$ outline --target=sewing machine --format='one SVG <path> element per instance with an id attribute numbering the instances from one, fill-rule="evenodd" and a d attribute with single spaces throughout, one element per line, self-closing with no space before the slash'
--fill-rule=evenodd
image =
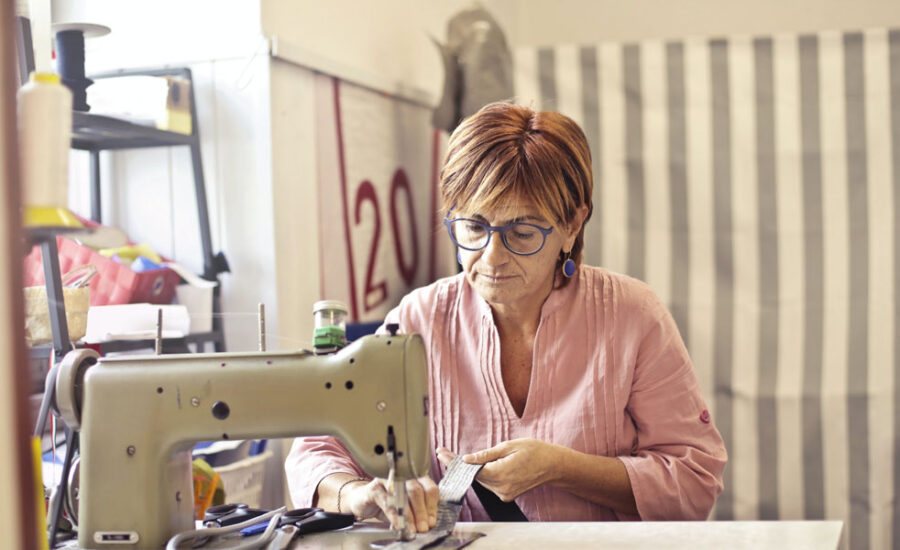
<path id="1" fill-rule="evenodd" d="M 309 352 L 270 352 L 133 356 L 100 359 L 92 350 L 76 350 L 65 357 L 56 384 L 56 406 L 69 426 L 80 431 L 80 480 L 78 542 L 81 548 L 162 548 L 171 535 L 194 528 L 192 484 L 191 450 L 196 441 L 327 434 L 337 435 L 368 474 L 400 480 L 426 475 L 429 468 L 425 345 L 419 335 L 366 336 L 332 355 L 315 355 Z"/>

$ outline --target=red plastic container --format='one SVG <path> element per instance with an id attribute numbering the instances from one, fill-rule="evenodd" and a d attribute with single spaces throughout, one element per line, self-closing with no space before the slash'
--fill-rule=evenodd
<path id="1" fill-rule="evenodd" d="M 180 276 L 169 268 L 165 268 L 136 272 L 128 266 L 103 256 L 93 249 L 63 237 L 57 237 L 57 244 L 59 251 L 60 273 L 64 274 L 81 265 L 92 264 L 97 268 L 97 274 L 90 282 L 90 305 L 104 305 L 134 303 L 170 304 L 175 296 L 175 287 L 180 283 Z M 43 268 L 40 247 L 36 245 L 24 260 L 23 280 L 25 286 L 35 286 L 44 284 Z"/>

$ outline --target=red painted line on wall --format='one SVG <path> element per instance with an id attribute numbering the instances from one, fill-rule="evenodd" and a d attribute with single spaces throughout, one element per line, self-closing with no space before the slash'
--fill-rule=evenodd
<path id="1" fill-rule="evenodd" d="M 348 207 L 348 196 L 342 127 L 340 100 L 340 82 L 337 78 L 333 78 L 333 85 L 337 138 L 340 174 L 343 221 L 346 243 L 350 284 L 350 318 L 353 322 L 358 320 L 358 314 L 355 281 L 355 274 L 351 240 Z"/>
<path id="2" fill-rule="evenodd" d="M 432 182 L 431 205 L 431 224 L 430 241 L 429 278 L 428 283 L 433 282 L 436 278 L 436 258 L 437 254 L 436 241 L 436 236 L 439 231 L 438 210 L 439 178 L 439 159 L 438 159 L 440 140 L 440 130 L 434 129 L 433 132 L 432 155 Z"/>
<path id="3" fill-rule="evenodd" d="M 325 235 L 320 232 L 318 246 L 318 254 L 319 284 L 320 289 L 318 300 L 327 300 L 325 276 L 326 271 L 325 264 L 325 247 L 324 243 L 325 239 Z M 323 176 L 320 172 L 317 176 L 317 184 L 319 224 L 320 228 L 324 226 L 323 219 L 325 210 L 323 207 L 325 200 L 325 191 L 328 185 L 325 185 Z M 317 161 L 322 164 L 322 156 L 320 152 Z M 317 170 L 322 171 L 321 166 Z M 318 104 L 318 97 L 315 102 Z"/>

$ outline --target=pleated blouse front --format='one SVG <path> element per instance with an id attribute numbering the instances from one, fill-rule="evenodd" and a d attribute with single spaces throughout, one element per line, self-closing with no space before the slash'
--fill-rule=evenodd
<path id="1" fill-rule="evenodd" d="M 626 516 L 560 489 L 544 485 L 520 495 L 515 501 L 531 521 L 592 521 L 626 519 L 704 519 L 720 490 L 726 452 L 703 401 L 689 358 L 671 316 L 645 283 L 598 268 L 582 266 L 566 287 L 552 291 L 542 307 L 540 323 L 535 337 L 530 386 L 521 418 L 516 413 L 505 391 L 500 366 L 500 340 L 490 307 L 459 274 L 410 293 L 386 318 L 385 323 L 399 323 L 401 332 L 422 334 L 428 352 L 431 437 L 432 450 L 441 446 L 462 454 L 481 450 L 511 439 L 532 438 L 559 444 L 584 453 L 618 457 L 625 464 L 641 516 Z M 285 466 L 295 506 L 308 506 L 321 478 L 336 471 L 363 473 L 339 442 L 331 437 L 297 438 Z M 469 490 L 460 520 L 484 521 L 489 519 L 473 491 Z M 439 481 L 444 470 L 432 452 L 432 477 Z"/>

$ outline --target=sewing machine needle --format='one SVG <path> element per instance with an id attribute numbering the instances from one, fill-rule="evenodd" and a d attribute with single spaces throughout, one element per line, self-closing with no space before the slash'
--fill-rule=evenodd
<path id="1" fill-rule="evenodd" d="M 395 478 L 393 483 L 394 506 L 398 516 L 398 524 L 399 538 L 402 540 L 413 540 L 414 534 L 409 533 L 405 511 L 407 502 L 407 498 L 404 480 L 399 480 Z"/>

